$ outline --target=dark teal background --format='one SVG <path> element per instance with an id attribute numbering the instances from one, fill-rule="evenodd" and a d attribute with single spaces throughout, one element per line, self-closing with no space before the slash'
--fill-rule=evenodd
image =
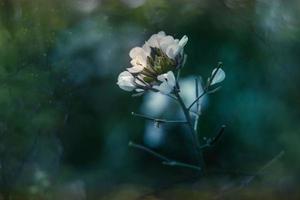
<path id="1" fill-rule="evenodd" d="M 300 137 L 299 68 L 300 57 L 300 1 L 293 0 L 108 0 L 0 0 L 0 191 L 3 197 L 14 199 L 76 199 L 116 199 L 134 199 L 146 194 L 145 199 L 210 199 L 219 195 L 225 199 L 285 199 L 288 194 L 290 199 L 299 199 Z M 191 170 L 164 166 L 156 159 L 145 153 L 127 146 L 130 140 L 143 144 L 144 120 L 130 116 L 131 111 L 139 112 L 145 98 L 132 98 L 130 94 L 119 89 L 116 83 L 118 74 L 130 65 L 129 52 L 131 48 L 141 45 L 153 34 L 162 30 L 178 39 L 187 34 L 189 40 L 185 49 L 188 58 L 181 76 L 201 75 L 205 80 L 219 61 L 223 61 L 227 79 L 222 83 L 222 89 L 210 97 L 199 122 L 199 128 L 203 137 L 213 136 L 222 124 L 227 124 L 226 132 L 217 146 L 205 152 L 207 169 L 219 171 L 200 178 Z M 192 160 L 184 135 L 185 130 L 179 126 L 167 126 L 168 134 L 164 137 L 163 144 L 154 149 L 171 157 L 189 162 Z M 236 190 L 247 176 L 235 172 L 255 173 L 281 151 L 286 153 L 266 169 L 247 186 Z M 171 117 L 175 109 L 171 107 L 167 112 Z M 42 170 L 43 178 L 37 175 Z"/>

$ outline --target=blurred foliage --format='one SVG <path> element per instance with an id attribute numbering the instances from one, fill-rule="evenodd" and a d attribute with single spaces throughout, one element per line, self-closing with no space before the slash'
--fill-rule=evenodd
<path id="1" fill-rule="evenodd" d="M 288 194 L 290 199 L 299 199 L 300 139 L 299 69 L 300 41 L 300 2 L 296 0 L 285 1 L 280 0 L 94 0 L 0 0 L 0 194 L 0 199 L 137 199 L 210 199 L 217 196 L 226 199 L 284 199 Z M 130 117 L 130 111 L 138 111 L 147 97 L 131 98 L 129 94 L 122 91 L 115 84 L 118 73 L 129 65 L 129 49 L 140 44 L 152 34 L 162 30 L 178 38 L 185 34 L 189 36 L 186 52 L 188 57 L 182 76 L 200 75 L 205 79 L 218 61 L 223 61 L 227 77 L 222 90 L 209 98 L 199 124 L 202 136 L 211 137 L 223 123 L 227 125 L 226 133 L 219 144 L 206 152 L 205 157 L 208 169 L 229 171 L 221 174 L 213 173 L 201 178 L 187 170 L 163 166 L 155 158 L 127 147 L 129 139 L 143 143 L 144 137 L 143 132 L 149 124 Z M 166 126 L 167 133 L 156 150 L 182 160 L 190 159 L 183 141 L 185 129 L 177 126 Z M 248 185 L 237 190 L 245 177 L 228 173 L 237 170 L 251 172 L 258 170 L 283 149 L 286 155 L 268 168 L 263 176 L 256 178 Z M 171 106 L 167 114 L 177 111 Z"/>

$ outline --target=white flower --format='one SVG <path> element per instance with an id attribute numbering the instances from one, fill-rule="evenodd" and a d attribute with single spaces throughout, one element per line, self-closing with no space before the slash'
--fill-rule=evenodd
<path id="1" fill-rule="evenodd" d="M 183 36 L 181 40 L 175 39 L 171 36 L 165 34 L 165 32 L 161 31 L 160 32 L 151 36 L 149 40 L 145 42 L 145 44 L 141 47 L 135 47 L 131 50 L 129 54 L 131 58 L 131 63 L 132 67 L 126 69 L 131 73 L 138 73 L 142 71 L 146 66 L 147 68 L 147 57 L 150 56 L 151 52 L 151 47 L 154 48 L 158 48 L 162 50 L 169 58 L 175 60 L 176 56 L 183 53 L 183 49 L 186 44 L 188 40 L 188 36 Z"/>
<path id="2" fill-rule="evenodd" d="M 131 63 L 132 67 L 126 69 L 131 73 L 138 73 L 142 71 L 147 65 L 147 56 L 151 55 L 150 54 L 150 50 L 146 51 L 146 47 L 144 48 L 138 47 L 136 47 L 132 49 L 129 54 L 132 60 L 131 59 Z"/>
<path id="3" fill-rule="evenodd" d="M 223 81 L 224 80 L 226 76 L 224 71 L 220 68 L 219 68 L 212 81 L 211 80 L 211 85 L 213 85 Z M 217 69 L 216 67 L 212 72 L 212 77 L 213 75 Z"/>
<path id="4" fill-rule="evenodd" d="M 153 86 L 153 88 L 159 90 L 160 92 L 164 94 L 168 94 L 172 92 L 174 89 L 176 82 L 175 76 L 174 75 L 172 71 L 170 71 L 166 73 L 158 76 L 157 79 L 162 82 L 159 86 Z"/>
<path id="5" fill-rule="evenodd" d="M 118 77 L 118 81 L 117 83 L 121 89 L 125 90 L 126 91 L 133 91 L 137 87 L 135 83 L 135 79 L 133 75 L 127 71 L 123 71 L 125 72 L 120 73 Z"/>
<path id="6" fill-rule="evenodd" d="M 153 47 L 161 49 L 169 58 L 174 59 L 178 54 L 182 54 L 183 53 L 183 49 L 186 44 L 188 40 L 188 38 L 187 36 L 183 36 L 181 40 L 175 39 L 171 36 L 165 34 L 165 32 L 161 31 L 159 33 L 152 35 L 148 41 L 147 40 L 143 48 L 146 50 L 151 48 L 149 47 Z"/>
<path id="7" fill-rule="evenodd" d="M 186 44 L 188 40 L 187 36 L 183 36 L 181 40 L 175 39 L 171 36 L 164 34 L 166 33 L 162 31 L 158 33 L 153 35 L 148 39 L 142 47 L 135 47 L 130 51 L 129 55 L 131 59 L 131 67 L 126 69 L 128 71 L 123 72 L 119 75 L 117 83 L 121 89 L 128 91 L 132 91 L 134 90 L 139 93 L 142 93 L 146 90 L 151 90 L 155 89 L 159 91 L 164 94 L 168 94 L 173 91 L 176 81 L 174 75 L 172 71 L 182 66 L 183 58 L 183 49 Z"/>

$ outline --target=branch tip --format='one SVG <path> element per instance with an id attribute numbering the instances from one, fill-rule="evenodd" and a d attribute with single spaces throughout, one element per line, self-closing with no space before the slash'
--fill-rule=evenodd
<path id="1" fill-rule="evenodd" d="M 222 125 L 217 135 L 214 137 L 210 143 L 210 145 L 214 145 L 217 141 L 218 142 L 224 133 L 226 126 L 227 125 Z"/>

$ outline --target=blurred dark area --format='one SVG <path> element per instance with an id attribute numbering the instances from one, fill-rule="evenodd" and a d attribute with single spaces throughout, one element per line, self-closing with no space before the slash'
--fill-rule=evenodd
<path id="1" fill-rule="evenodd" d="M 145 199 L 149 200 L 176 199 L 300 199 L 300 100 L 299 88 L 300 84 L 300 0 L 83 0 L 0 0 L 0 200 L 53 199 L 57 200 L 112 199 Z M 226 130 L 218 144 L 204 152 L 208 172 L 204 177 L 191 170 L 162 165 L 160 161 L 144 152 L 128 147 L 128 141 L 136 141 L 174 159 L 192 162 L 190 147 L 185 138 L 186 128 L 182 125 L 162 125 L 159 130 L 151 122 L 131 116 L 132 111 L 151 114 L 159 118 L 165 117 L 174 118 L 180 116 L 178 108 L 161 97 L 148 94 L 141 97 L 134 98 L 116 85 L 118 74 L 130 65 L 129 50 L 136 46 L 140 46 L 152 35 L 162 30 L 178 39 L 187 34 L 189 40 L 184 51 L 188 56 L 182 75 L 186 90 L 194 86 L 190 83 L 196 75 L 206 80 L 219 61 L 223 61 L 226 77 L 221 90 L 207 98 L 199 123 L 201 137 L 213 137 L 222 125 L 226 124 Z"/>

